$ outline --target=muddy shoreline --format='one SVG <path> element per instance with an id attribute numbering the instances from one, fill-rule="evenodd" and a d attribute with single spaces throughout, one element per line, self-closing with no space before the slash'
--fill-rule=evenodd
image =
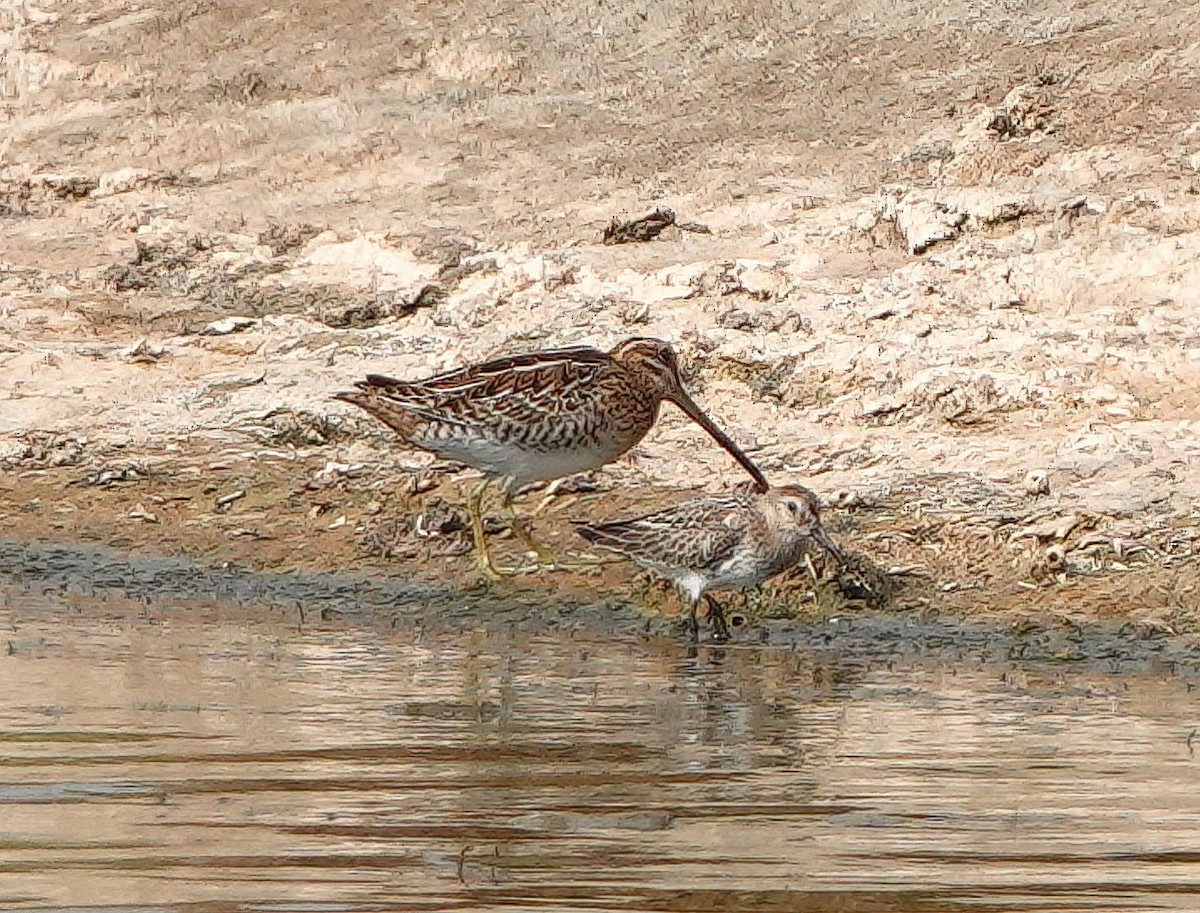
<path id="1" fill-rule="evenodd" d="M 127 449 L 96 448 L 72 438 L 44 438 L 25 461 L 42 467 L 0 471 L 0 519 L 7 541 L 54 546 L 94 545 L 150 560 L 180 558 L 201 568 L 239 567 L 276 573 L 350 571 L 388 581 L 397 593 L 433 586 L 469 597 L 586 603 L 602 592 L 636 604 L 652 614 L 674 615 L 680 607 L 672 590 L 621 562 L 583 571 L 541 571 L 496 584 L 485 583 L 472 562 L 463 500 L 477 474 L 449 465 L 403 466 L 410 454 L 391 450 L 376 464 L 343 462 L 346 444 L 302 448 L 169 451 L 130 457 Z M 1142 525 L 1140 535 L 1113 536 L 1102 517 L 1067 510 L 1018 486 L 986 485 L 970 477 L 944 474 L 898 486 L 830 492 L 813 483 L 826 502 L 826 525 L 852 556 L 855 567 L 838 581 L 815 555 L 822 578 L 815 584 L 803 567 L 754 592 L 730 597 L 730 605 L 756 623 L 777 618 L 813 618 L 869 610 L 964 618 L 1071 622 L 1114 618 L 1170 633 L 1200 633 L 1191 608 L 1198 577 L 1189 527 Z M 693 490 L 623 484 L 621 465 L 525 493 L 519 505 L 551 548 L 569 556 L 583 545 L 570 530 L 572 518 L 629 514 L 693 495 Z M 525 560 L 498 518 L 488 520 L 498 554 L 511 565 Z M 368 438 L 383 449 L 391 443 L 386 432 Z M 66 454 L 69 465 L 48 465 Z"/>
<path id="2" fill-rule="evenodd" d="M 578 593 L 568 596 L 535 590 L 466 593 L 456 588 L 342 571 L 263 572 L 235 566 L 204 568 L 178 558 L 144 558 L 100 547 L 29 544 L 0 540 L 0 589 L 8 606 L 21 609 L 23 593 L 39 599 L 49 592 L 75 613 L 155 622 L 233 612 L 261 621 L 280 621 L 297 627 L 376 628 L 403 639 L 483 629 L 525 635 L 569 631 L 582 640 L 637 637 L 683 642 L 680 622 L 648 612 L 631 600 Z M 1150 674 L 1200 678 L 1200 639 L 1118 619 L 1088 621 L 941 617 L 935 614 L 864 609 L 838 615 L 777 620 L 760 619 L 734 630 L 730 644 L 702 646 L 707 657 L 728 650 L 799 650 L 830 674 L 845 676 L 898 663 L 1031 670 L 1087 670 L 1110 674 Z"/>

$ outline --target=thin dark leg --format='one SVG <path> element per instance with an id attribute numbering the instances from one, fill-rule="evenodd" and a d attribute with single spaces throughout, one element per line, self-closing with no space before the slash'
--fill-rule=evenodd
<path id="1" fill-rule="evenodd" d="M 711 596 L 706 594 L 705 598 L 708 608 L 708 620 L 711 633 L 714 640 L 723 642 L 729 640 L 729 629 L 725 618 L 723 609 L 717 601 Z"/>
<path id="2" fill-rule="evenodd" d="M 696 612 L 697 606 L 697 601 L 691 601 L 689 608 L 688 629 L 689 639 L 692 644 L 698 643 L 699 639 L 699 634 L 697 616 Z"/>

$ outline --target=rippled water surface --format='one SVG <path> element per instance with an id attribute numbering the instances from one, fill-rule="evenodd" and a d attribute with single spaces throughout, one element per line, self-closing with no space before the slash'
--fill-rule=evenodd
<path id="1" fill-rule="evenodd" d="M 43 598 L 6 601 L 0 624 L 0 908 L 33 910 L 348 911 L 717 911 L 1200 910 L 1200 767 L 1193 756 L 1200 706 L 1187 681 L 1167 673 L 1114 676 L 1077 668 L 1002 668 L 947 657 L 854 665 L 789 649 L 702 650 L 691 659 L 676 642 L 478 630 L 432 635 L 367 626 L 313 627 L 254 613 L 81 610 Z"/>

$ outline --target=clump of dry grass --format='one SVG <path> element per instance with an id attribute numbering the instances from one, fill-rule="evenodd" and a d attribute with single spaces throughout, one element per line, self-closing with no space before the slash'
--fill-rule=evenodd
<path id="1" fill-rule="evenodd" d="M 355 432 L 345 418 L 335 415 L 325 415 L 304 410 L 276 409 L 256 422 L 253 431 L 256 438 L 265 444 L 273 446 L 321 446 L 348 441 L 354 438 Z"/>

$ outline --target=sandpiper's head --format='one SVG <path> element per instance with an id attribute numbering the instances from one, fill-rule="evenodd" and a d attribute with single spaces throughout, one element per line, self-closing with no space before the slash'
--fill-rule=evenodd
<path id="1" fill-rule="evenodd" d="M 820 501 L 814 492 L 799 485 L 784 485 L 773 488 L 763 496 L 774 521 L 789 538 L 811 538 L 832 555 L 843 567 L 847 562 L 845 554 L 825 531 L 820 522 Z"/>
<path id="2" fill-rule="evenodd" d="M 784 485 L 773 488 L 767 495 L 768 499 L 775 501 L 784 511 L 792 524 L 806 529 L 820 523 L 820 502 L 816 494 L 810 490 L 798 485 Z"/>
<path id="3" fill-rule="evenodd" d="M 674 403 L 699 425 L 743 466 L 754 480 L 757 490 L 765 492 L 769 485 L 761 471 L 731 439 L 715 425 L 686 392 L 683 386 L 678 359 L 672 346 L 666 341 L 650 338 L 632 338 L 621 343 L 610 351 L 611 357 L 622 364 L 660 399 L 665 399 Z"/>

